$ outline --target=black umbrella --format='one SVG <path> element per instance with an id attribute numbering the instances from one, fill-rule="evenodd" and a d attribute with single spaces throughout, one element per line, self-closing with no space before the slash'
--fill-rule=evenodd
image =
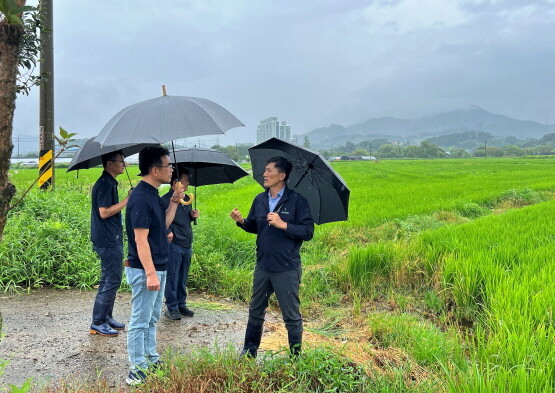
<path id="1" fill-rule="evenodd" d="M 190 185 L 197 187 L 205 185 L 209 185 L 225 183 L 232 183 L 241 178 L 249 174 L 229 157 L 225 153 L 212 149 L 188 148 L 189 149 L 175 150 L 175 157 L 170 157 L 172 163 L 177 162 L 178 169 L 186 168 L 190 171 L 189 180 Z"/>
<path id="2" fill-rule="evenodd" d="M 101 146 L 99 142 L 94 141 L 94 137 L 88 140 L 77 152 L 74 156 L 67 169 L 67 172 L 82 169 L 88 169 L 102 164 L 102 155 L 120 150 L 121 150 L 125 158 L 126 157 L 138 153 L 146 147 L 153 146 L 157 146 L 158 144 L 145 143 L 141 144 L 124 144 L 108 146 Z M 126 168 L 127 176 L 131 186 L 131 182 Z"/>
<path id="3" fill-rule="evenodd" d="M 341 176 L 335 172 L 318 152 L 292 144 L 276 138 L 272 138 L 249 149 L 252 164 L 253 176 L 257 182 L 263 185 L 263 175 L 267 160 L 272 157 L 279 156 L 287 158 L 292 164 L 293 168 L 287 182 L 288 187 L 298 192 L 306 198 L 310 206 L 314 221 L 318 224 L 348 220 L 348 204 L 350 192 Z"/>
<path id="4" fill-rule="evenodd" d="M 195 208 L 196 206 L 196 187 L 207 185 L 226 183 L 232 183 L 239 179 L 248 175 L 248 173 L 229 157 L 225 153 L 212 149 L 189 148 L 175 151 L 170 161 L 175 164 L 177 162 L 178 173 L 182 172 L 185 167 L 189 172 L 189 184 L 195 187 Z"/>

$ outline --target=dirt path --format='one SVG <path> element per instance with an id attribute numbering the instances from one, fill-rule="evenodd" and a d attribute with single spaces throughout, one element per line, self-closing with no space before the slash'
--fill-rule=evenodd
<path id="1" fill-rule="evenodd" d="M 69 376 L 84 380 L 96 380 L 99 374 L 106 379 L 110 386 L 120 386 L 128 369 L 125 331 L 115 338 L 107 338 L 89 334 L 88 330 L 95 291 L 41 289 L 28 294 L 0 295 L 0 307 L 4 320 L 3 332 L 4 336 L 0 344 L 0 359 L 9 361 L 0 380 L 0 389 L 10 384 L 21 384 L 31 376 L 35 383 L 43 384 Z M 196 312 L 194 317 L 173 321 L 162 316 L 158 331 L 159 354 L 169 347 L 175 352 L 185 352 L 197 347 L 212 346 L 217 342 L 221 347 L 231 343 L 237 347 L 241 346 L 248 313 L 247 305 L 193 295 L 188 299 L 190 307 Z M 128 323 L 130 311 L 130 293 L 119 293 L 114 312 L 114 318 Z M 268 322 L 275 321 L 275 314 L 270 313 Z"/>

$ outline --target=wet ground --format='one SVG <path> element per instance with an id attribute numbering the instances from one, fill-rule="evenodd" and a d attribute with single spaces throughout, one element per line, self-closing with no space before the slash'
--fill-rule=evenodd
<path id="1" fill-rule="evenodd" d="M 41 385 L 68 377 L 84 380 L 97 380 L 99 375 L 107 380 L 110 386 L 121 386 L 128 369 L 125 331 L 113 339 L 89 334 L 88 330 L 95 291 L 41 289 L 28 294 L 0 295 L 0 310 L 4 319 L 3 332 L 4 337 L 0 343 L 0 359 L 9 362 L 0 378 L 0 389 L 10 384 L 20 385 L 31 376 L 35 384 Z M 188 298 L 189 307 L 195 311 L 195 317 L 174 321 L 162 316 L 158 329 L 158 349 L 161 354 L 169 347 L 176 352 L 186 352 L 196 347 L 212 346 L 217 343 L 221 348 L 231 342 L 236 348 L 242 344 L 247 317 L 247 305 L 195 295 Z M 113 317 L 127 324 L 130 313 L 130 293 L 118 293 Z M 269 315 L 270 324 L 275 316 Z"/>

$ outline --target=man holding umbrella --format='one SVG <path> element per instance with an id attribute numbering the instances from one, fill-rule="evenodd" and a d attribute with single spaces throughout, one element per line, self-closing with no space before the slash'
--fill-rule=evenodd
<path id="1" fill-rule="evenodd" d="M 190 205 L 179 204 L 174 219 L 170 227 L 173 234 L 173 239 L 170 244 L 170 262 L 168 266 L 165 291 L 166 307 L 165 315 L 172 320 L 179 320 L 183 317 L 192 317 L 195 313 L 186 306 L 186 299 L 187 295 L 186 284 L 191 261 L 193 236 L 191 221 L 199 217 L 199 213 L 197 209 L 192 209 Z M 179 180 L 176 176 L 172 178 L 172 185 L 170 189 L 162 198 L 163 203 L 165 208 L 169 207 L 175 188 L 177 182 L 179 181 L 184 188 L 183 192 L 187 191 L 189 184 L 189 171 L 185 168 L 179 168 Z"/>
<path id="2" fill-rule="evenodd" d="M 299 288 L 301 279 L 301 264 L 299 252 L 303 242 L 313 239 L 314 223 L 308 202 L 302 195 L 286 187 L 286 183 L 293 166 L 285 157 L 277 156 L 267 160 L 263 176 L 263 185 L 266 190 L 255 197 L 247 218 L 243 218 L 238 209 L 234 209 L 229 216 L 245 231 L 257 234 L 257 260 L 253 280 L 253 292 L 249 307 L 249 317 L 241 356 L 256 357 L 261 340 L 265 313 L 270 295 L 275 291 L 288 333 L 288 339 L 291 352 L 293 356 L 300 355 L 303 329 L 300 308 Z"/>
<path id="3" fill-rule="evenodd" d="M 121 150 L 102 155 L 102 162 L 104 169 L 100 177 L 93 186 L 92 193 L 91 222 L 91 232 L 90 236 L 95 252 L 99 255 L 101 262 L 101 277 L 93 309 L 90 333 L 113 337 L 118 335 L 118 330 L 123 330 L 125 325 L 115 320 L 112 316 L 113 309 L 117 291 L 120 286 L 122 277 L 123 245 L 123 235 L 121 211 L 127 204 L 128 198 L 119 201 L 117 188 L 118 183 L 115 179 L 125 171 L 124 157 Z"/>

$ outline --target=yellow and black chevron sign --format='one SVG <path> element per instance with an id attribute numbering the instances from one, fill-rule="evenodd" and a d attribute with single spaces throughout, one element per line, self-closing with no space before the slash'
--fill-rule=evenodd
<path id="1" fill-rule="evenodd" d="M 52 183 L 53 171 L 53 162 L 52 164 L 53 156 L 53 150 L 40 150 L 39 167 L 39 186 L 41 189 L 45 189 L 49 187 Z"/>

